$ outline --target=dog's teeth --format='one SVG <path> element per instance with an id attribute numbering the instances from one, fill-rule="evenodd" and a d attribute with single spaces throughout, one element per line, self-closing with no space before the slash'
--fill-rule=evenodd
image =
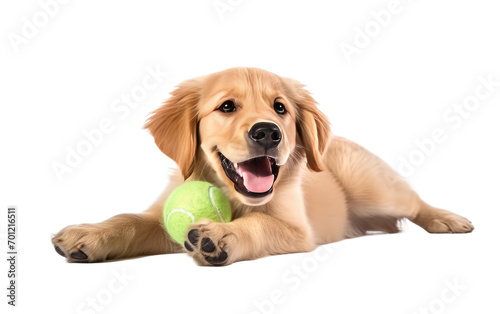
<path id="1" fill-rule="evenodd" d="M 237 163 L 233 163 L 233 167 L 236 169 L 238 169 L 238 164 Z"/>

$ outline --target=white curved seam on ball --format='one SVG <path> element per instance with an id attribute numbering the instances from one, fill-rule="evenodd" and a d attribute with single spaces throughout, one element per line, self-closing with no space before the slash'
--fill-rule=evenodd
<path id="1" fill-rule="evenodd" d="M 193 224 L 195 221 L 194 217 L 191 213 L 184 209 L 178 208 L 179 209 L 174 209 L 168 214 L 167 219 L 167 228 L 168 230 L 169 220 L 171 215 L 175 212 L 180 212 L 186 214 L 191 218 Z"/>
<path id="2" fill-rule="evenodd" d="M 213 198 L 213 189 L 216 187 L 212 186 L 210 187 L 209 188 L 209 197 L 213 207 L 220 220 L 225 223 L 225 221 L 222 216 L 218 208 L 215 203 L 214 199 Z"/>

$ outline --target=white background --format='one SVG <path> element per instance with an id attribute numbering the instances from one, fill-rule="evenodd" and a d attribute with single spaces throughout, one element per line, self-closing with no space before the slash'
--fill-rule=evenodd
<path id="1" fill-rule="evenodd" d="M 39 1 L 3 2 L 0 7 L 1 34 L 0 155 L 0 207 L 18 206 L 18 307 L 7 306 L 6 214 L 1 215 L 0 311 L 11 313 L 142 313 L 151 312 L 222 313 L 452 313 L 498 313 L 499 260 L 498 256 L 499 182 L 499 86 L 455 129 L 442 115 L 474 93 L 482 77 L 500 81 L 500 7 L 493 1 L 461 1 L 401 0 L 398 12 L 377 32 L 372 11 L 387 10 L 390 1 L 232 1 L 234 7 L 220 17 L 211 1 L 68 1 L 45 21 Z M 118 213 L 143 211 L 167 184 L 167 169 L 174 164 L 158 150 L 142 126 L 147 114 L 160 105 L 175 85 L 185 79 L 236 66 L 254 66 L 296 79 L 306 84 L 331 120 L 333 132 L 360 143 L 396 168 L 419 148 L 414 141 L 428 139 L 436 128 L 442 129 L 448 138 L 436 146 L 407 179 L 427 202 L 459 213 L 473 221 L 476 231 L 465 235 L 431 235 L 408 222 L 402 234 L 364 237 L 326 246 L 314 253 L 270 257 L 220 268 L 196 266 L 186 255 L 165 255 L 99 264 L 68 264 L 52 248 L 50 236 L 68 224 L 100 221 Z M 84 138 L 82 131 L 96 128 L 102 119 L 111 119 L 114 127 L 81 163 L 59 180 L 52 167 L 53 162 L 65 163 L 67 147 L 75 148 Z M 111 109 L 111 103 L 141 84 L 149 66 L 170 73 L 125 119 Z M 349 63 L 340 48 L 342 42 L 353 45 L 357 27 L 362 30 L 371 24 L 373 35 Z M 37 28 L 38 32 L 16 48 L 9 38 L 22 35 L 23 25 L 36 15 L 45 25 Z M 118 282 L 115 274 L 124 272 L 128 280 Z M 95 298 L 98 312 L 88 305 Z M 271 305 L 271 295 L 279 295 L 278 301 Z M 455 291 L 448 286 L 458 284 Z"/>

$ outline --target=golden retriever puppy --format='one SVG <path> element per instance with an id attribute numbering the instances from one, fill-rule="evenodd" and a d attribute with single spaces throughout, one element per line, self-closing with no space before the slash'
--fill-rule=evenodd
<path id="1" fill-rule="evenodd" d="M 369 231 L 398 232 L 398 219 L 407 218 L 431 233 L 461 233 L 473 231 L 473 227 L 468 220 L 451 212 L 428 205 L 384 162 L 357 144 L 331 134 L 328 119 L 317 107 L 315 101 L 302 85 L 296 81 L 257 68 L 234 68 L 181 83 L 164 104 L 152 114 L 144 127 L 150 131 L 159 149 L 178 164 L 180 172 L 172 177 L 166 190 L 153 206 L 141 214 L 122 214 L 97 224 L 84 224 L 63 228 L 52 240 L 57 252 L 71 262 L 93 262 L 145 255 L 181 252 L 187 252 L 199 265 L 226 265 L 236 262 L 276 254 L 311 251 L 319 245 L 363 235 Z M 210 182 L 224 191 L 232 206 L 233 221 L 226 223 L 203 220 L 190 226 L 186 233 L 184 247 L 171 240 L 163 227 L 162 207 L 170 192 L 185 180 L 201 180 Z"/>

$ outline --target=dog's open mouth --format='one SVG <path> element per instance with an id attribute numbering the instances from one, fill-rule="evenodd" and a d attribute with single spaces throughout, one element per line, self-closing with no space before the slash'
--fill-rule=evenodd
<path id="1" fill-rule="evenodd" d="M 239 163 L 233 163 L 221 153 L 218 152 L 221 163 L 226 175 L 234 184 L 235 189 L 240 193 L 246 196 L 255 197 L 262 197 L 272 193 L 274 183 L 277 178 L 279 171 L 279 167 L 276 163 L 275 159 L 271 157 L 265 156 L 255 158 Z"/>

